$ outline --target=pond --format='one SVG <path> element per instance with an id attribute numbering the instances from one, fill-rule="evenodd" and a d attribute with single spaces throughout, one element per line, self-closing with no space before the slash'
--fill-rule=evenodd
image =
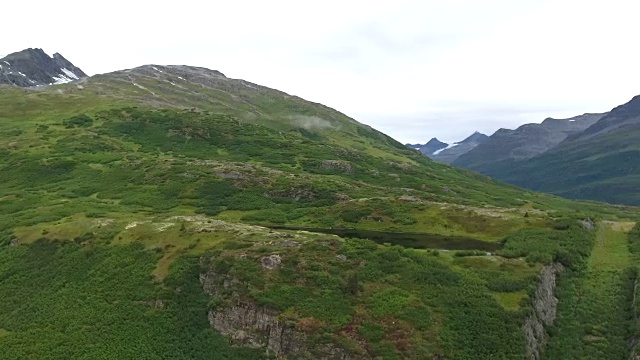
<path id="1" fill-rule="evenodd" d="M 385 243 L 418 249 L 434 249 L 457 250 L 481 250 L 489 252 L 494 252 L 502 247 L 502 243 L 494 243 L 466 237 L 424 233 L 395 232 L 368 230 L 348 228 L 317 228 L 271 225 L 261 225 L 276 230 L 298 230 L 336 235 L 345 238 L 355 238 L 368 239 L 381 244 Z"/>

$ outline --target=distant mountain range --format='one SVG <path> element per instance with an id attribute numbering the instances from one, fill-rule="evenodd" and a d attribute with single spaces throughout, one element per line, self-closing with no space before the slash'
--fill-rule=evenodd
<path id="1" fill-rule="evenodd" d="M 463 154 L 452 162 L 454 165 L 482 172 L 482 169 L 504 160 L 521 160 L 528 159 L 545 152 L 556 146 L 569 137 L 580 133 L 601 119 L 606 114 L 586 114 L 567 119 L 558 119 L 548 118 L 539 124 L 525 124 L 514 130 L 500 129 L 475 148 Z"/>
<path id="2" fill-rule="evenodd" d="M 51 57 L 45 53 L 42 49 L 35 49 L 32 48 L 13 53 L 6 56 L 0 60 L 0 84 L 16 85 L 22 87 L 40 86 L 66 83 L 88 77 L 80 68 L 75 66 L 58 53 L 56 53 Z"/>
<path id="3" fill-rule="evenodd" d="M 425 144 L 407 144 L 407 146 L 417 150 L 434 160 L 445 163 L 451 163 L 464 154 L 470 151 L 488 139 L 487 135 L 475 131 L 473 134 L 461 141 L 450 144 L 442 142 L 436 138 L 433 138 Z"/>
<path id="4" fill-rule="evenodd" d="M 571 198 L 595 200 L 621 204 L 640 205 L 640 95 L 625 104 L 617 107 L 607 113 L 589 113 L 566 119 L 547 119 L 539 124 L 525 124 L 514 130 L 500 129 L 477 146 L 461 154 L 450 163 L 457 166 L 475 171 L 518 186 Z M 439 150 L 429 156 L 435 159 L 447 150 Z"/>

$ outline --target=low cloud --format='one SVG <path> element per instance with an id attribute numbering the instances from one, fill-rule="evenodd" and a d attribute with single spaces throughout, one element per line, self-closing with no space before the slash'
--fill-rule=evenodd
<path id="1" fill-rule="evenodd" d="M 289 119 L 293 120 L 294 125 L 307 130 L 320 130 L 330 128 L 334 128 L 333 124 L 329 121 L 316 116 L 297 115 L 293 115 L 288 117 Z"/>

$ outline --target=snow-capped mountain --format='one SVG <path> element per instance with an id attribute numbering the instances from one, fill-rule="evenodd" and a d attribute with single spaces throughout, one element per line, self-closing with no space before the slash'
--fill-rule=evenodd
<path id="1" fill-rule="evenodd" d="M 440 141 L 436 138 L 432 138 L 430 141 L 425 144 L 406 144 L 406 146 L 419 151 L 423 154 L 428 156 L 439 150 L 446 148 L 449 145 Z"/>
<path id="2" fill-rule="evenodd" d="M 0 84 L 6 84 L 27 87 L 60 84 L 66 83 L 88 77 L 80 68 L 75 66 L 58 53 L 56 53 L 51 57 L 45 53 L 42 49 L 34 49 L 30 48 L 25 50 L 7 55 L 0 60 Z"/>

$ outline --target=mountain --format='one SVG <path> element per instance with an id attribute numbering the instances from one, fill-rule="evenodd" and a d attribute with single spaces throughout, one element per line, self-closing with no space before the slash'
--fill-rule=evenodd
<path id="1" fill-rule="evenodd" d="M 439 150 L 446 148 L 448 144 L 440 141 L 436 138 L 433 138 L 425 144 L 406 144 L 406 146 L 419 151 L 425 155 L 430 155 Z"/>
<path id="2" fill-rule="evenodd" d="M 620 261 L 599 274 L 614 280 L 609 289 L 584 285 L 590 265 L 603 263 L 589 260 L 597 238 L 624 242 L 620 220 L 637 220 L 637 209 L 573 201 L 517 188 L 478 174 L 433 161 L 391 138 L 327 106 L 201 67 L 147 65 L 95 76 L 77 82 L 36 88 L 0 87 L 0 341 L 1 359 L 207 359 L 214 356 L 227 359 L 475 359 L 528 358 L 545 351 L 545 344 L 561 358 L 583 358 L 594 349 L 618 359 L 635 333 L 632 308 L 624 305 L 635 280 Z M 572 290 L 580 292 L 580 312 L 574 311 Z M 624 244 L 615 243 L 615 251 L 629 251 Z M 583 341 L 586 335 L 603 338 L 596 342 Z M 603 219 L 617 223 L 595 223 L 590 219 Z"/>
<path id="3" fill-rule="evenodd" d="M 85 73 L 58 53 L 55 53 L 52 58 L 41 49 L 34 49 L 30 48 L 22 51 L 10 54 L 0 60 L 0 84 L 16 85 L 22 87 L 40 86 L 54 84 L 61 84 L 87 77 Z"/>
<path id="4" fill-rule="evenodd" d="M 486 141 L 488 137 L 487 135 L 480 133 L 476 131 L 471 135 L 463 140 L 463 141 L 450 144 L 445 148 L 437 151 L 428 156 L 433 159 L 440 162 L 447 163 L 452 163 L 461 156 L 466 153 L 470 151 Z"/>
<path id="5" fill-rule="evenodd" d="M 570 136 L 578 134 L 597 122 L 607 114 L 586 114 L 566 119 L 559 119 L 547 118 L 540 124 L 529 124 L 523 125 L 514 130 L 500 129 L 478 146 L 460 156 L 453 163 L 454 165 L 480 172 L 490 164 L 510 159 L 518 160 L 527 159 L 546 152 L 560 143 Z"/>
<path id="6" fill-rule="evenodd" d="M 583 131 L 570 135 L 558 145 L 541 154 L 525 160 L 510 159 L 499 161 L 484 166 L 470 167 L 483 173 L 519 186 L 577 199 L 589 199 L 621 204 L 640 205 L 640 165 L 638 161 L 640 153 L 640 96 L 636 96 L 631 101 L 612 110 Z"/>

